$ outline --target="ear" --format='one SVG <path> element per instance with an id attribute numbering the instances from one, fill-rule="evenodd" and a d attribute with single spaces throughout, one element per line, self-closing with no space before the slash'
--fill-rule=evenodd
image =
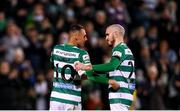
<path id="1" fill-rule="evenodd" d="M 74 37 L 77 42 L 78 40 L 78 33 L 76 33 L 78 32 L 74 33 Z"/>
<path id="2" fill-rule="evenodd" d="M 74 38 L 77 42 L 78 40 L 77 36 L 76 35 Z"/>
<path id="3" fill-rule="evenodd" d="M 115 40 L 118 35 L 118 32 L 116 30 L 113 34 L 113 37 Z"/>

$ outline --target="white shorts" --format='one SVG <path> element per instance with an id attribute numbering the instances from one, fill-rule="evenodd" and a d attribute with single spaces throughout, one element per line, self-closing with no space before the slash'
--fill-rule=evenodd
<path id="1" fill-rule="evenodd" d="M 58 102 L 54 101 L 50 101 L 50 106 L 49 110 L 61 110 L 65 111 L 72 110 L 81 110 L 81 104 L 77 105 L 69 104 Z"/>
<path id="2" fill-rule="evenodd" d="M 115 111 L 128 111 L 128 107 L 119 103 L 115 103 L 117 104 L 110 104 L 110 110 Z"/>

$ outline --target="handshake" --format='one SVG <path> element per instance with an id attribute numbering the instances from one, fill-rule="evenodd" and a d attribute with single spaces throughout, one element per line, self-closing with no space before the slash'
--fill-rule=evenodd
<path id="1" fill-rule="evenodd" d="M 78 61 L 77 60 L 74 64 L 74 67 L 77 72 L 82 72 L 83 71 L 84 73 L 84 70 L 92 70 L 92 65 L 90 64 L 84 64 Z M 110 88 L 112 92 L 113 91 L 117 91 L 120 87 L 119 83 L 115 80 L 109 79 L 108 84 L 113 88 Z"/>

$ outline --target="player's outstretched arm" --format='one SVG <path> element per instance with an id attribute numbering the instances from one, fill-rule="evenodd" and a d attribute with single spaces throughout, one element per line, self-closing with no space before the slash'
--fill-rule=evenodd
<path id="1" fill-rule="evenodd" d="M 100 76 L 88 77 L 88 80 L 90 80 L 100 83 L 104 84 L 108 84 L 112 86 L 111 87 L 115 90 L 117 90 L 120 86 L 117 82 L 116 80 L 109 79 L 105 77 L 102 77 L 102 75 Z"/>
<path id="2" fill-rule="evenodd" d="M 107 84 L 108 84 L 109 79 L 106 77 L 98 75 L 100 76 L 93 76 L 94 71 L 92 70 L 88 70 L 87 72 L 86 70 L 86 74 L 88 78 L 88 80 L 89 80 L 100 83 Z"/>
<path id="3" fill-rule="evenodd" d="M 93 75 L 93 70 L 88 70 L 90 71 L 86 71 L 87 77 L 88 75 L 88 80 L 89 80 L 100 83 L 105 84 L 107 84 L 111 85 L 114 90 L 118 89 L 120 87 L 117 81 L 111 79 L 107 79 L 109 78 L 102 76 L 104 75 L 94 76 Z"/>
<path id="4" fill-rule="evenodd" d="M 105 72 L 113 71 L 113 70 L 117 69 L 118 65 L 119 67 L 120 61 L 118 58 L 114 57 L 112 57 L 109 63 L 102 64 L 94 65 L 92 67 L 94 71 Z"/>
<path id="5" fill-rule="evenodd" d="M 115 70 L 119 65 L 120 61 L 118 58 L 114 57 L 112 57 L 109 63 L 102 64 L 96 65 L 91 66 L 93 65 L 86 65 L 80 62 L 76 62 L 75 64 L 75 68 L 77 71 L 80 70 L 92 70 L 93 69 L 95 71 L 103 72 L 107 72 Z"/>

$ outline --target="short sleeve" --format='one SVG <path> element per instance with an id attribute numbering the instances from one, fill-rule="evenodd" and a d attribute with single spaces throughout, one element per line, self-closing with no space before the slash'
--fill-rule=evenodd
<path id="1" fill-rule="evenodd" d="M 82 61 L 81 62 L 85 64 L 90 64 L 91 62 L 90 63 L 90 58 L 88 52 L 84 51 L 83 52 L 81 58 Z"/>
<path id="2" fill-rule="evenodd" d="M 117 47 L 113 49 L 112 53 L 112 57 L 115 57 L 119 59 L 120 60 L 122 60 L 124 56 L 124 52 L 123 48 L 119 47 Z"/>

